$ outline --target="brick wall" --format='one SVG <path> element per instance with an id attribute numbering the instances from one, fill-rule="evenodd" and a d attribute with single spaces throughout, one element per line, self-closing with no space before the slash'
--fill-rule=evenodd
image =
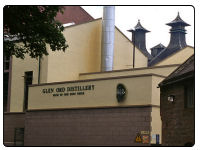
<path id="1" fill-rule="evenodd" d="M 189 142 L 194 143 L 194 108 L 184 108 L 184 84 L 186 84 L 186 82 L 191 82 L 189 81 L 184 81 L 184 82 L 166 86 L 165 87 L 161 87 L 161 101 L 160 105 L 162 125 L 162 145 L 165 146 L 183 146 L 187 143 Z M 167 98 L 170 94 L 175 95 L 175 102 L 173 103 L 168 102 Z"/>
<path id="2" fill-rule="evenodd" d="M 5 146 L 14 146 L 14 136 L 15 128 L 24 128 L 25 117 L 25 113 L 4 113 L 4 120 L 3 125 L 4 125 L 3 127 L 4 129 L 3 134 L 3 141 Z"/>
<path id="3" fill-rule="evenodd" d="M 150 130 L 150 117 L 151 107 L 143 107 L 139 108 L 116 108 L 94 109 L 70 110 L 34 111 L 26 113 L 26 119 L 25 126 L 26 124 L 25 135 L 25 145 L 28 146 L 142 146 L 146 146 L 149 144 L 135 143 L 135 139 L 137 132 Z"/>

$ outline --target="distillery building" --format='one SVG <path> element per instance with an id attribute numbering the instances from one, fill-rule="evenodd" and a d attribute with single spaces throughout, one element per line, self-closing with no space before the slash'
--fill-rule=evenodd
<path id="1" fill-rule="evenodd" d="M 114 24 L 115 17 L 115 6 L 105 6 L 104 11 L 103 18 L 95 19 L 65 27 L 63 33 L 67 40 L 69 47 L 66 52 L 53 52 L 47 44 L 49 55 L 38 60 L 27 57 L 23 60 L 18 59 L 13 56 L 10 60 L 9 64 L 8 87 L 7 85 L 8 93 L 5 99 L 4 126 L 4 145 L 11 146 L 15 145 L 34 146 L 150 146 L 154 144 L 162 144 L 162 124 L 160 114 L 160 89 L 157 85 L 161 82 L 191 56 L 194 54 L 194 48 L 186 44 L 185 39 L 185 27 L 190 25 L 181 19 L 179 14 L 173 21 L 167 24 L 171 26 L 170 33 L 171 39 L 167 47 L 160 44 L 151 49 L 151 55 L 146 48 L 146 35 L 149 31 L 143 27 L 139 20 L 134 29 L 130 29 L 133 38 L 130 41 Z"/>

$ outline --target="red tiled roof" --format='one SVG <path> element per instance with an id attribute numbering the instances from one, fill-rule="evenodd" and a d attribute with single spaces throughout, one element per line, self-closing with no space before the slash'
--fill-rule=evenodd
<path id="1" fill-rule="evenodd" d="M 82 8 L 79 6 L 64 6 L 63 14 L 59 12 L 56 17 L 55 20 L 57 20 L 61 22 L 63 24 L 74 22 L 76 24 L 78 24 L 94 20 L 95 19 Z"/>

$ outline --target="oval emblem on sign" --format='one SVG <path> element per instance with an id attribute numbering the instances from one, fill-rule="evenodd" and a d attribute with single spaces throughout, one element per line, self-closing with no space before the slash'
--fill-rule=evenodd
<path id="1" fill-rule="evenodd" d="M 117 98 L 118 102 L 120 102 L 124 100 L 126 95 L 126 89 L 124 85 L 122 84 L 118 84 L 117 87 Z"/>

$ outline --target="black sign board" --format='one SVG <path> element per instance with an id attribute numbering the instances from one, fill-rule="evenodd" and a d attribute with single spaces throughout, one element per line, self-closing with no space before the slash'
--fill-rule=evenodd
<path id="1" fill-rule="evenodd" d="M 122 84 L 118 84 L 117 87 L 117 98 L 118 102 L 122 102 L 125 98 L 126 94 L 126 89 L 124 85 Z"/>

